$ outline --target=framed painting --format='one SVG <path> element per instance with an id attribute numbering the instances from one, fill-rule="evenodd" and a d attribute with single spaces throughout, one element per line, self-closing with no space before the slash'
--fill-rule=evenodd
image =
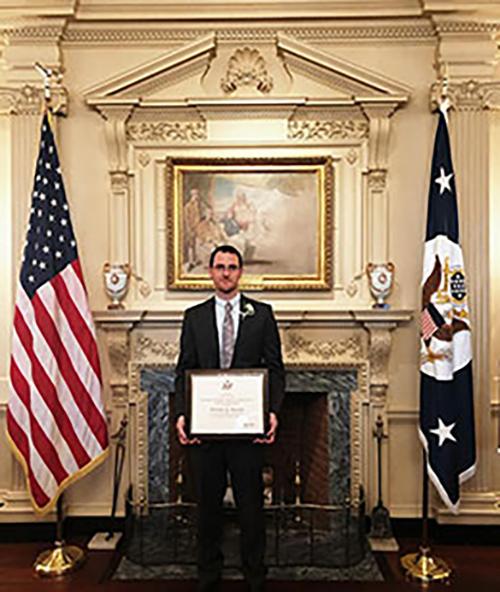
<path id="1" fill-rule="evenodd" d="M 211 289 L 211 281 L 208 274 L 208 262 L 210 253 L 217 245 L 230 244 L 240 250 L 244 260 L 244 271 L 240 285 L 243 290 L 328 290 L 332 284 L 333 172 L 331 159 L 327 157 L 316 158 L 214 159 L 168 159 L 167 164 L 167 223 L 168 243 L 167 264 L 168 288 L 174 290 Z"/>

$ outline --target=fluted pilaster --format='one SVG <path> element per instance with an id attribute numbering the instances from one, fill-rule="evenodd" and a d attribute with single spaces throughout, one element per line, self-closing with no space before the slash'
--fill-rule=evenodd
<path id="1" fill-rule="evenodd" d="M 465 487 L 472 491 L 486 491 L 491 488 L 491 465 L 490 461 L 491 433 L 489 362 L 490 332 L 489 281 L 489 113 L 487 106 L 488 86 L 471 81 L 460 85 L 452 86 L 450 93 L 454 107 L 450 117 L 450 122 L 458 196 L 461 239 L 468 276 L 473 332 L 474 356 L 474 392 L 476 423 L 476 437 L 478 457 L 478 468 L 475 478 Z"/>

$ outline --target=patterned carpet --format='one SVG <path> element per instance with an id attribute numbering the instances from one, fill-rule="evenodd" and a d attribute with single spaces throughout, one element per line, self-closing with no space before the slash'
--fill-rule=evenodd
<path id="1" fill-rule="evenodd" d="M 267 515 L 280 520 L 267 520 L 266 564 L 268 568 L 268 579 L 291 581 L 307 580 L 322 581 L 383 581 L 383 577 L 368 544 L 362 523 L 345 512 L 331 512 L 316 516 L 316 528 L 312 528 L 312 523 L 304 514 L 299 521 L 297 512 L 284 512 Z M 124 555 L 112 578 L 119 580 L 164 579 L 195 579 L 197 542 L 195 522 L 191 513 L 184 515 L 171 515 L 167 512 L 152 509 L 147 515 L 130 523 Z M 223 579 L 240 579 L 240 532 L 236 520 L 230 515 L 226 517 L 222 550 L 224 557 Z"/>
<path id="2" fill-rule="evenodd" d="M 268 580 L 293 581 L 305 580 L 316 581 L 383 581 L 383 577 L 372 553 L 368 550 L 366 556 L 357 564 L 349 567 L 339 568 L 313 567 L 301 566 L 269 567 Z M 142 566 L 124 557 L 121 561 L 112 579 L 123 580 L 180 579 L 196 579 L 196 568 L 191 565 L 176 565 Z M 241 573 L 235 568 L 226 568 L 223 573 L 223 580 L 242 579 Z"/>

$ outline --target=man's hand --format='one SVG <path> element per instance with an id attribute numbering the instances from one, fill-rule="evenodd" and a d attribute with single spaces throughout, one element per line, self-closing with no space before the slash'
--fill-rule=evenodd
<path id="1" fill-rule="evenodd" d="M 277 417 L 275 413 L 271 412 L 269 415 L 269 429 L 266 434 L 265 438 L 258 438 L 254 439 L 254 443 L 265 444 L 269 445 L 274 443 L 276 437 L 276 433 L 278 425 L 278 421 Z"/>
<path id="2" fill-rule="evenodd" d="M 182 415 L 178 417 L 176 424 L 176 429 L 178 438 L 181 445 L 186 445 L 201 444 L 201 441 L 197 438 L 189 439 L 185 431 L 186 425 L 185 415 Z"/>

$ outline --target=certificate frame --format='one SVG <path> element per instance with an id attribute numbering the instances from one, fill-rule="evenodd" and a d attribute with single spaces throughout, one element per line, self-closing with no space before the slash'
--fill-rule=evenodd
<path id="1" fill-rule="evenodd" d="M 253 369 L 199 369 L 186 371 L 187 416 L 189 436 L 204 439 L 246 439 L 265 436 L 268 428 L 269 398 L 269 376 L 268 369 Z M 253 389 L 257 389 L 255 394 L 257 400 L 252 401 Z"/>

